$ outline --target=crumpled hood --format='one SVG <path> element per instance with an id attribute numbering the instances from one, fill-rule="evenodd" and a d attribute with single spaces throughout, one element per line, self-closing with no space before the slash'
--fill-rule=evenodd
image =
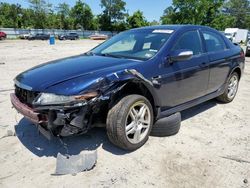
<path id="1" fill-rule="evenodd" d="M 48 89 L 62 83 L 72 81 L 81 77 L 82 82 L 86 81 L 90 82 L 92 79 L 96 79 L 98 75 L 99 76 L 103 74 L 107 74 L 108 72 L 113 73 L 114 71 L 118 71 L 125 68 L 128 68 L 140 62 L 134 60 L 113 58 L 109 57 L 95 56 L 90 56 L 78 55 L 80 56 L 75 56 L 63 59 L 57 60 L 37 66 L 24 72 L 20 74 L 16 77 L 16 83 L 27 87 L 34 91 L 38 91 L 43 92 L 51 89 Z"/>

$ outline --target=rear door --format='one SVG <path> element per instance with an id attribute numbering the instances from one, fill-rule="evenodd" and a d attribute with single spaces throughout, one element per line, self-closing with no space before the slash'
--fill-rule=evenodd
<path id="1" fill-rule="evenodd" d="M 210 63 L 209 62 L 210 72 L 208 87 L 208 91 L 209 93 L 214 92 L 221 88 L 224 83 L 226 82 L 230 69 L 230 61 L 231 63 L 230 57 L 231 53 L 229 48 L 227 46 L 222 36 L 216 32 L 205 30 L 202 31 L 203 38 L 208 55 Z"/>

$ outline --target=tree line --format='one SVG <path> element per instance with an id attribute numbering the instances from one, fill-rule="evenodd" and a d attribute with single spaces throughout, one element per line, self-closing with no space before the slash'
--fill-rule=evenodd
<path id="1" fill-rule="evenodd" d="M 39 29 L 72 29 L 93 30 L 122 31 L 127 29 L 151 25 L 166 24 L 197 24 L 210 26 L 219 30 L 223 30 L 228 27 L 250 28 L 250 5 L 249 0 L 173 0 L 172 5 L 166 8 L 159 22 L 155 21 L 151 22 L 147 21 L 142 11 L 139 10 L 130 15 L 126 9 L 126 2 L 122 0 L 100 0 L 100 5 L 102 9 L 102 13 L 98 15 L 94 15 L 90 6 L 82 0 L 77 0 L 74 6 L 70 7 L 67 3 L 61 3 L 55 6 L 51 4 L 46 0 L 28 0 L 30 5 L 28 8 L 24 8 L 19 4 L 0 3 L 0 27 L 11 28 L 23 28 L 28 29 L 32 28 Z"/>
<path id="2" fill-rule="evenodd" d="M 242 28 L 246 28 L 250 29 L 250 4 L 249 0 L 173 0 L 172 6 L 165 8 L 164 14 L 161 18 L 162 24 L 190 24 L 188 23 L 194 24 L 210 26 L 219 30 L 223 30 L 230 27 Z"/>

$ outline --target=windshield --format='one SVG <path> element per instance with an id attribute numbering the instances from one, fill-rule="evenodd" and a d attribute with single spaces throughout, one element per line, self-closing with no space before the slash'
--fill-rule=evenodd
<path id="1" fill-rule="evenodd" d="M 172 30 L 151 30 L 147 31 L 143 30 L 144 31 L 132 31 L 124 32 L 119 34 L 95 48 L 91 51 L 92 54 L 97 55 L 114 57 L 121 58 L 125 58 L 142 60 L 146 60 L 151 58 L 156 55 L 163 45 L 169 38 L 171 36 Z"/>

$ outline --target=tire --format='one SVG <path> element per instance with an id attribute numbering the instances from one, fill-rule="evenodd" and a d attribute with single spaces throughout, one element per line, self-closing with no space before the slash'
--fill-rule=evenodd
<path id="1" fill-rule="evenodd" d="M 172 115 L 162 119 L 158 120 L 153 126 L 151 132 L 151 136 L 161 137 L 170 136 L 177 134 L 179 132 L 181 124 L 181 115 L 179 112 Z"/>
<path id="2" fill-rule="evenodd" d="M 237 93 L 239 84 L 239 77 L 238 73 L 234 72 L 230 75 L 230 76 L 228 80 L 227 81 L 225 90 L 223 94 L 216 98 L 219 101 L 225 103 L 229 103 L 233 101 Z M 236 79 L 236 83 L 237 82 L 235 87 L 234 90 L 233 95 L 230 95 L 230 89 L 229 89 L 232 79 Z"/>
<path id="3" fill-rule="evenodd" d="M 135 150 L 139 148 L 146 143 L 147 140 L 151 131 L 154 117 L 153 114 L 153 110 L 150 102 L 144 97 L 140 95 L 128 95 L 123 98 L 118 102 L 110 109 L 108 113 L 106 125 L 107 133 L 109 140 L 115 145 L 125 150 L 131 150 L 129 151 Z M 143 124 L 141 121 L 148 122 Z"/>

